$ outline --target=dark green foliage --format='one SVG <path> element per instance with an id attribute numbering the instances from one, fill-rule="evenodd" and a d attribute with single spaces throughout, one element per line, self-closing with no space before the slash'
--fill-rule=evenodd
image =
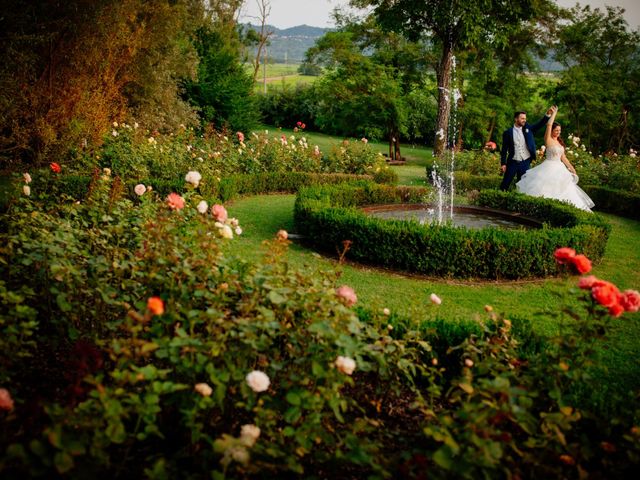
<path id="1" fill-rule="evenodd" d="M 194 43 L 200 59 L 197 81 L 190 81 L 185 84 L 186 94 L 190 102 L 200 110 L 200 115 L 203 123 L 210 124 L 219 129 L 225 128 L 235 131 L 249 131 L 259 123 L 259 112 L 253 92 L 253 78 L 243 68 L 239 60 L 237 39 L 231 39 L 229 35 L 237 35 L 235 30 L 227 34 L 221 26 L 208 28 L 201 28 L 196 34 Z"/>
<path id="2" fill-rule="evenodd" d="M 583 188 L 595 203 L 597 210 L 634 219 L 640 219 L 640 194 L 632 192 L 610 188 L 602 186 L 586 185 Z"/>
<path id="3" fill-rule="evenodd" d="M 294 88 L 286 87 L 279 89 L 270 90 L 264 95 L 258 96 L 258 103 L 263 120 L 266 124 L 278 127 L 293 128 L 299 120 L 306 124 L 306 128 L 312 130 L 316 128 L 315 119 L 316 112 L 319 99 L 316 90 L 314 86 L 307 86 L 299 85 Z"/>
<path id="4" fill-rule="evenodd" d="M 359 187 L 347 185 L 301 189 L 296 200 L 294 216 L 298 231 L 302 233 L 310 244 L 327 251 L 334 251 L 346 240 L 352 241 L 348 256 L 355 260 L 403 270 L 438 276 L 472 278 L 528 278 L 554 275 L 558 271 L 552 254 L 558 247 L 569 246 L 597 261 L 603 256 L 610 227 L 601 218 L 555 201 L 497 191 L 481 191 L 476 202 L 481 206 L 509 211 L 544 220 L 544 228 L 533 230 L 504 230 L 492 228 L 474 230 L 444 225 L 422 225 L 416 222 L 378 219 L 367 216 L 356 207 L 367 205 L 393 203 L 422 203 L 426 190 L 407 187 L 395 188 L 370 184 Z"/>

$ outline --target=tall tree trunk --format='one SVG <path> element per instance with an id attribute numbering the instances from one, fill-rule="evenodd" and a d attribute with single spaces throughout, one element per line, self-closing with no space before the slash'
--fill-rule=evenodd
<path id="1" fill-rule="evenodd" d="M 445 42 L 437 75 L 438 87 L 438 109 L 436 123 L 436 130 L 434 144 L 434 155 L 439 155 L 443 153 L 447 144 L 448 127 L 450 112 L 450 85 L 453 51 L 451 45 Z"/>
<path id="2" fill-rule="evenodd" d="M 400 143 L 399 136 L 398 132 L 396 132 L 394 146 L 394 157 L 396 161 L 402 161 L 402 158 L 400 148 Z"/>

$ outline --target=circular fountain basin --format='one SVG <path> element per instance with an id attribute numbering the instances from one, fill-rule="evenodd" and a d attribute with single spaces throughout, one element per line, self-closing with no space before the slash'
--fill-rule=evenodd
<path id="1" fill-rule="evenodd" d="M 443 212 L 442 223 L 450 225 L 476 229 L 489 227 L 505 229 L 529 229 L 540 228 L 543 224 L 539 221 L 517 213 L 481 207 L 469 206 L 453 207 L 454 216 L 450 217 L 448 209 Z M 363 207 L 362 211 L 373 217 L 385 219 L 408 220 L 415 220 L 422 224 L 430 224 L 438 221 L 438 212 L 432 206 L 423 204 L 390 204 Z"/>

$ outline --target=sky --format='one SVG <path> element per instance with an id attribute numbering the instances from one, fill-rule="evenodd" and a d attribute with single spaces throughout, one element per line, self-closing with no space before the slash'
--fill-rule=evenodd
<path id="1" fill-rule="evenodd" d="M 320 27 L 329 27 L 334 26 L 331 16 L 333 9 L 338 6 L 344 7 L 348 4 L 348 0 L 270 0 L 271 6 L 271 13 L 268 19 L 268 23 L 279 28 L 287 28 L 303 24 Z M 607 5 L 625 8 L 625 18 L 633 30 L 640 27 L 640 0 L 582 0 L 580 4 L 602 9 Z M 246 0 L 239 20 L 246 23 L 253 20 L 249 17 L 258 15 L 257 3 L 261 0 Z M 556 0 L 559 5 L 565 7 L 575 6 L 576 0 Z M 254 17 L 253 23 L 258 23 Z"/>

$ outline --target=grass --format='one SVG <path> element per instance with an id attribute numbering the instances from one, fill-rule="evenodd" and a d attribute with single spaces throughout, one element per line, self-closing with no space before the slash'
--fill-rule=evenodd
<path id="1" fill-rule="evenodd" d="M 503 313 L 508 317 L 526 317 L 532 321 L 534 330 L 543 335 L 557 333 L 560 327 L 555 315 L 565 306 L 577 306 L 577 277 L 547 279 L 523 282 L 459 281 L 410 275 L 362 265 L 347 264 L 339 265 L 336 259 L 320 255 L 295 242 L 290 247 L 287 258 L 291 265 L 308 271 L 340 271 L 340 281 L 353 287 L 357 292 L 359 303 L 373 309 L 389 308 L 395 312 L 419 322 L 439 317 L 452 321 L 483 318 L 485 305 L 491 305 L 497 313 Z M 265 240 L 272 239 L 279 229 L 295 232 L 292 215 L 295 195 L 261 195 L 239 199 L 228 206 L 229 214 L 240 219 L 244 234 L 228 244 L 228 253 L 242 259 L 251 260 L 259 258 L 264 248 L 261 244 Z M 608 345 L 603 346 L 598 368 L 603 382 L 602 389 L 597 395 L 600 403 L 606 403 L 609 396 L 631 389 L 640 389 L 640 323 L 640 313 L 632 314 L 627 313 L 617 322 Z M 613 227 L 603 262 L 594 266 L 592 274 L 615 283 L 622 289 L 639 289 L 640 282 L 640 222 L 604 214 Z M 396 167 L 403 184 L 417 184 L 423 181 L 426 149 L 420 151 L 405 165 Z M 329 145 L 342 139 L 305 132 L 310 141 Z M 428 298 L 431 293 L 436 293 L 444 300 L 440 307 L 432 306 Z M 383 144 L 372 144 L 378 148 Z"/>

